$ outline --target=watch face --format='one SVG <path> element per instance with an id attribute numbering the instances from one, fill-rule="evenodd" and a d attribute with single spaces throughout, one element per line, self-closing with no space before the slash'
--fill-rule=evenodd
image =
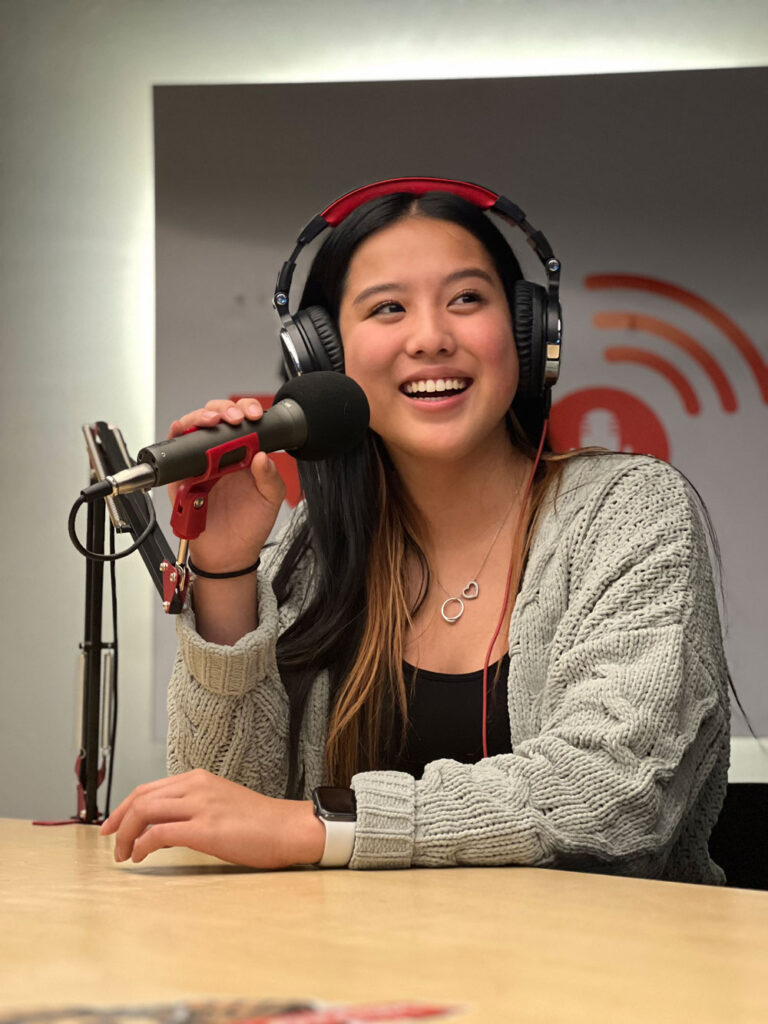
<path id="1" fill-rule="evenodd" d="M 313 799 L 317 810 L 320 815 L 331 820 L 356 820 L 356 803 L 354 791 L 348 788 L 332 787 L 317 787 L 313 793 Z"/>

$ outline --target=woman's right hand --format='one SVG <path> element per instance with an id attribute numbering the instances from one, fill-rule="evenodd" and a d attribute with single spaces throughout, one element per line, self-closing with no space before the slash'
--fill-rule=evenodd
<path id="1" fill-rule="evenodd" d="M 286 488 L 272 460 L 264 452 L 258 452 L 248 468 L 222 476 L 209 493 L 205 531 L 190 544 L 190 554 L 195 565 L 208 572 L 228 572 L 240 570 L 255 562 L 272 529 L 285 496 Z M 245 398 L 236 403 L 225 399 L 208 401 L 204 407 L 188 413 L 172 423 L 168 437 L 178 437 L 192 428 L 212 427 L 223 421 L 236 425 L 246 419 L 257 422 L 263 414 L 262 406 L 254 398 Z M 180 483 L 169 484 L 170 499 L 174 502 Z"/>

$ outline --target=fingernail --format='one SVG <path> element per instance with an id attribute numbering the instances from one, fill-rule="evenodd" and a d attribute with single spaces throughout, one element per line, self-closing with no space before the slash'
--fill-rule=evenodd
<path id="1" fill-rule="evenodd" d="M 231 407 L 227 409 L 225 414 L 228 420 L 232 422 L 238 421 L 242 419 L 242 414 L 241 410 L 236 407 Z"/>
<path id="2" fill-rule="evenodd" d="M 249 416 L 253 417 L 258 416 L 261 412 L 261 408 L 256 402 L 249 404 L 247 412 Z"/>
<path id="3" fill-rule="evenodd" d="M 202 419 L 209 421 L 215 419 L 217 415 L 214 411 L 209 410 L 202 413 Z"/>

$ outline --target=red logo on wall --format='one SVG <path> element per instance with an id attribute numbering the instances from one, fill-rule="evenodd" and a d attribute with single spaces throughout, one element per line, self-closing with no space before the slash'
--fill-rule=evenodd
<path id="1" fill-rule="evenodd" d="M 578 391 L 553 404 L 550 422 L 550 437 L 553 448 L 559 452 L 596 443 L 626 452 L 645 452 L 667 460 L 670 455 L 670 442 L 664 424 L 648 404 L 626 390 L 595 387 Z M 648 293 L 671 300 L 695 312 L 716 327 L 747 363 L 756 381 L 764 403 L 768 404 L 768 367 L 752 341 L 724 312 L 700 296 L 668 281 L 626 274 L 597 274 L 586 277 L 585 284 L 589 290 L 626 289 Z M 723 410 L 730 414 L 738 410 L 738 401 L 724 370 L 698 340 L 667 321 L 628 310 L 615 310 L 595 314 L 593 324 L 596 328 L 631 331 L 660 338 L 693 358 L 709 377 Z M 697 416 L 701 413 L 701 403 L 691 383 L 671 361 L 636 345 L 607 347 L 603 355 L 608 362 L 642 366 L 660 374 L 676 392 L 687 415 Z"/>
<path id="2" fill-rule="evenodd" d="M 571 394 L 553 406 L 550 419 L 550 441 L 554 451 L 565 451 L 575 448 L 599 445 L 618 451 L 650 454 L 668 460 L 670 452 L 669 442 L 663 423 L 647 404 L 629 392 L 611 388 L 588 388 Z"/>

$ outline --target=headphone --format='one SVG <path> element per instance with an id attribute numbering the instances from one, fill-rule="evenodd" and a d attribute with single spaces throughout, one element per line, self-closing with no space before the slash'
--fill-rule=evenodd
<path id="1" fill-rule="evenodd" d="M 303 248 L 327 228 L 336 226 L 355 210 L 374 198 L 404 192 L 419 196 L 435 191 L 454 194 L 520 228 L 545 269 L 547 282 L 545 287 L 523 280 L 515 281 L 511 313 L 514 339 L 519 363 L 519 382 L 513 406 L 528 435 L 537 439 L 550 406 L 550 388 L 558 379 L 561 354 L 562 317 L 559 296 L 560 263 L 545 236 L 528 222 L 523 211 L 510 200 L 479 185 L 450 179 L 406 177 L 390 179 L 363 186 L 343 195 L 310 221 L 299 235 L 295 248 L 279 272 L 273 302 L 280 321 L 280 337 L 285 369 L 290 378 L 320 370 L 344 371 L 343 346 L 333 319 L 322 307 L 314 305 L 291 313 L 289 306 L 290 287 L 297 259 Z"/>

